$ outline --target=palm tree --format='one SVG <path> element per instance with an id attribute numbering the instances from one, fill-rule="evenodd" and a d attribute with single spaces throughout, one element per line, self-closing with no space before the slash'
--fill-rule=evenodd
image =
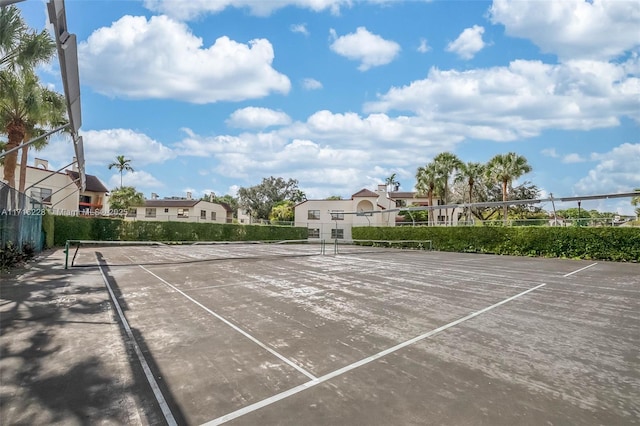
<path id="1" fill-rule="evenodd" d="M 448 197 L 449 191 L 449 180 L 453 172 L 460 168 L 463 163 L 456 155 L 448 152 L 438 154 L 434 157 L 433 162 L 443 182 L 443 198 L 444 204 L 447 205 L 449 201 Z M 449 209 L 446 209 L 447 224 L 449 221 Z"/>
<path id="2" fill-rule="evenodd" d="M 396 173 L 393 173 L 392 175 L 387 178 L 386 178 L 385 182 L 387 189 L 388 193 L 392 190 L 397 191 L 399 188 L 400 184 L 396 179 Z"/>
<path id="3" fill-rule="evenodd" d="M 110 171 L 114 166 L 119 172 L 121 176 L 121 183 L 120 188 L 124 187 L 123 186 L 122 181 L 123 171 L 129 171 L 133 172 L 135 170 L 130 166 L 131 160 L 129 159 L 125 159 L 125 155 L 118 155 L 115 162 L 111 163 L 108 167 Z"/>
<path id="4" fill-rule="evenodd" d="M 525 157 L 512 152 L 505 154 L 498 154 L 491 159 L 487 165 L 487 177 L 491 180 L 501 183 L 502 187 L 502 195 L 504 204 L 503 208 L 504 222 L 506 224 L 508 215 L 507 194 L 508 188 L 513 180 L 518 178 L 527 173 L 531 172 L 532 168 Z"/>
<path id="5" fill-rule="evenodd" d="M 37 108 L 34 108 L 34 112 L 26 124 L 25 133 L 23 144 L 33 138 L 41 135 L 50 130 L 50 127 L 59 127 L 67 123 L 66 116 L 66 106 L 64 96 L 47 88 L 40 86 L 40 90 Z M 48 143 L 48 139 L 44 138 L 30 145 L 23 145 L 21 152 L 21 163 L 19 182 L 19 192 L 24 192 L 26 183 L 26 168 L 28 160 L 28 150 L 32 146 L 37 150 L 44 148 Z"/>
<path id="6" fill-rule="evenodd" d="M 418 194 L 427 195 L 429 206 L 433 206 L 433 199 L 434 193 L 438 191 L 438 189 L 441 185 L 441 183 L 437 169 L 435 164 L 432 162 L 423 167 L 419 167 L 416 174 L 416 187 Z M 432 209 L 429 213 L 429 222 L 434 223 L 433 218 L 434 210 Z"/>
<path id="7" fill-rule="evenodd" d="M 49 61 L 53 56 L 56 46 L 54 41 L 45 29 L 39 33 L 30 30 L 21 16 L 18 8 L 14 6 L 0 7 L 0 69 L 7 67 L 14 69 L 17 67 L 24 68 L 31 68 L 40 63 Z"/>
<path id="8" fill-rule="evenodd" d="M 32 118 L 38 115 L 40 107 L 40 101 L 41 87 L 35 74 L 28 68 L 15 73 L 3 68 L 0 72 L 0 115 L 0 128 L 3 133 L 7 134 L 8 140 L 5 148 L 7 151 L 16 148 L 24 141 L 29 125 L 33 122 Z M 15 188 L 15 171 L 17 163 L 17 150 L 5 156 L 4 171 L 4 180 L 8 182 L 10 187 Z"/>
<path id="9" fill-rule="evenodd" d="M 457 173 L 454 179 L 456 183 L 457 182 L 463 182 L 467 184 L 469 189 L 469 203 L 471 204 L 473 201 L 473 190 L 475 184 L 481 182 L 483 177 L 485 174 L 485 165 L 477 162 L 468 162 L 462 164 L 459 168 Z M 467 212 L 467 222 L 469 219 L 468 211 L 469 212 L 471 208 L 470 206 Z M 464 195 L 463 200 L 464 202 Z"/>

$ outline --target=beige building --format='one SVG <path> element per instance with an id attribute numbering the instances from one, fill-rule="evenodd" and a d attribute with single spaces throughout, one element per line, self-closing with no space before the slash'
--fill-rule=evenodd
<path id="1" fill-rule="evenodd" d="M 227 204 L 221 203 L 217 203 L 201 200 L 192 199 L 190 193 L 187 193 L 187 198 L 175 197 L 159 199 L 156 194 L 152 194 L 152 198 L 145 200 L 144 206 L 131 207 L 126 219 L 130 220 L 161 221 L 177 221 L 211 223 L 232 223 L 233 213 L 231 209 Z"/>
<path id="2" fill-rule="evenodd" d="M 49 169 L 48 161 L 36 158 L 34 166 L 26 166 L 25 192 L 28 198 L 24 209 L 36 209 L 45 208 L 55 214 L 67 215 L 88 214 L 100 214 L 107 204 L 108 190 L 96 176 L 86 175 L 86 188 L 85 192 L 80 192 L 79 174 L 76 170 L 57 171 Z M 19 174 L 20 166 L 19 163 L 16 169 L 16 181 Z M 0 176 L 4 171 L 0 165 Z"/>
<path id="3" fill-rule="evenodd" d="M 417 192 L 401 192 L 397 191 L 387 192 L 387 185 L 379 185 L 376 191 L 363 189 L 352 195 L 350 199 L 334 200 L 308 200 L 295 205 L 295 226 L 308 228 L 309 239 L 317 239 L 321 240 L 336 239 L 352 240 L 351 228 L 355 226 L 395 226 L 408 220 L 398 214 L 397 208 L 412 206 L 429 206 L 427 197 L 418 197 Z M 446 224 L 447 212 L 445 208 L 440 210 L 434 210 L 434 216 L 440 224 Z M 457 224 L 459 213 L 458 209 L 451 209 L 448 216 L 452 225 Z M 443 205 L 441 200 L 433 199 L 434 205 Z"/>

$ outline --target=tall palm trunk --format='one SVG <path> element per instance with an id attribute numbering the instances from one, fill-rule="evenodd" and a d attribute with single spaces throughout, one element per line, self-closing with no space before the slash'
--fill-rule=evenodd
<path id="1" fill-rule="evenodd" d="M 28 141 L 31 139 L 31 135 L 25 131 L 24 139 L 22 144 L 21 154 L 20 169 L 18 190 L 20 194 L 19 208 L 23 209 L 27 207 L 24 205 L 26 202 L 26 196 L 25 192 L 26 186 L 26 177 L 28 158 L 28 154 L 30 145 L 25 145 L 24 141 Z"/>
<path id="2" fill-rule="evenodd" d="M 24 138 L 25 132 L 24 127 L 16 123 L 11 123 L 7 126 L 8 142 L 6 146 L 7 151 L 18 147 Z M 15 171 L 17 164 L 18 153 L 15 151 L 5 156 L 4 163 L 4 179 L 11 188 L 15 188 Z M 15 191 L 10 191 L 12 195 L 10 198 L 11 204 L 11 208 L 17 208 L 16 196 Z"/>

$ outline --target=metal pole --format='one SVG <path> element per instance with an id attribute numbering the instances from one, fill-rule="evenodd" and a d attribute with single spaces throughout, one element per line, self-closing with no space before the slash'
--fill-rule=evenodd
<path id="1" fill-rule="evenodd" d="M 69 186 L 76 183 L 81 179 L 79 178 L 73 181 L 61 188 L 51 194 L 51 197 L 61 191 L 65 189 Z M 51 206 L 51 208 L 58 204 L 65 199 L 72 195 L 73 193 L 65 197 L 61 200 Z"/>
<path id="2" fill-rule="evenodd" d="M 0 153 L 0 158 L 2 158 L 7 155 L 14 152 L 19 150 L 26 146 L 38 141 L 68 127 L 69 125 L 70 124 L 65 124 L 65 125 L 50 131 L 42 135 L 32 139 L 30 141 L 23 143 L 16 147 L 4 152 Z"/>
<path id="3" fill-rule="evenodd" d="M 65 246 L 65 265 L 64 269 L 68 269 L 68 265 L 69 247 L 69 242 L 67 239 Z"/>

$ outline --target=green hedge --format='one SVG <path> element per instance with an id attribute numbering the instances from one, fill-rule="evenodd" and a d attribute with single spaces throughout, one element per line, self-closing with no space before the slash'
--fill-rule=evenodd
<path id="1" fill-rule="evenodd" d="M 51 213 L 47 212 L 42 218 L 42 229 L 44 233 L 44 247 L 49 248 L 54 246 L 54 232 L 55 228 L 54 221 L 54 217 Z"/>
<path id="2" fill-rule="evenodd" d="M 124 241 L 155 241 L 168 242 L 191 241 L 243 241 L 286 240 L 307 239 L 307 228 L 271 226 L 206 223 L 178 222 L 125 221 L 121 219 L 112 219 L 89 217 L 54 216 L 54 245 L 63 246 L 67 240 Z"/>
<path id="3" fill-rule="evenodd" d="M 442 251 L 488 253 L 498 254 L 591 259 L 619 261 L 640 261 L 640 228 L 588 227 L 528 227 L 353 227 L 352 232 L 353 239 L 374 240 L 432 240 L 434 249 Z"/>

